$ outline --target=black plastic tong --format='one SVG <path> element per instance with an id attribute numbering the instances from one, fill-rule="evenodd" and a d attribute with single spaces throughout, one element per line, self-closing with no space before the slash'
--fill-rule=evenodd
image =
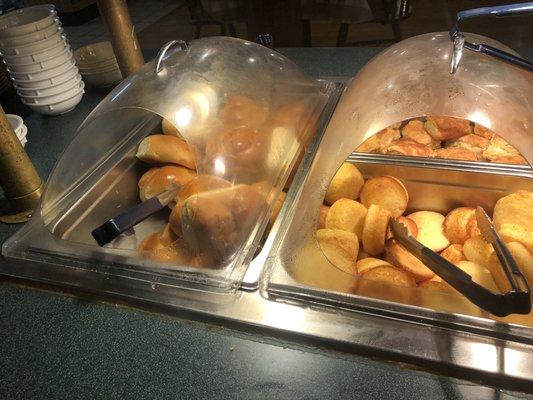
<path id="1" fill-rule="evenodd" d="M 481 16 L 492 16 L 501 17 L 517 15 L 523 15 L 533 13 L 533 2 L 521 3 L 490 7 L 485 7 L 461 11 L 457 14 L 455 23 L 449 33 L 454 45 L 451 64 L 451 73 L 454 74 L 457 70 L 464 48 L 473 51 L 482 53 L 516 65 L 533 72 L 533 64 L 527 60 L 485 44 L 476 44 L 466 41 L 459 28 L 459 22 L 463 20 Z"/>
<path id="2" fill-rule="evenodd" d="M 493 246 L 509 284 L 510 290 L 503 294 L 493 292 L 473 281 L 471 276 L 413 238 L 404 225 L 395 218 L 391 220 L 390 225 L 396 240 L 431 270 L 477 306 L 497 316 L 503 317 L 512 314 L 528 314 L 531 310 L 530 289 L 527 282 L 509 251 L 494 229 L 492 222 L 483 209 L 479 206 L 476 211 L 478 226 L 485 240 Z"/>

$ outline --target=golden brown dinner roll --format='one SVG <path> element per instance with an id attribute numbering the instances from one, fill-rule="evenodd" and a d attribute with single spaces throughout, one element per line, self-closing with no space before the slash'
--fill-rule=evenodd
<path id="1" fill-rule="evenodd" d="M 412 219 L 416 224 L 418 228 L 418 233 L 417 240 L 425 246 L 436 252 L 440 252 L 450 245 L 450 243 L 444 233 L 444 222 L 445 218 L 443 215 L 436 212 L 428 211 L 419 211 L 409 215 L 408 218 Z"/>
<path id="2" fill-rule="evenodd" d="M 370 268 L 362 272 L 362 278 L 367 280 L 371 280 L 378 281 L 394 285 L 409 287 L 416 287 L 416 283 L 411 276 L 403 271 L 398 269 L 393 266 L 384 264 L 386 265 L 377 266 L 373 268 Z"/>
<path id="3" fill-rule="evenodd" d="M 370 255 L 363 250 L 361 249 L 361 245 L 360 248 L 357 259 L 357 261 L 370 257 Z"/>
<path id="4" fill-rule="evenodd" d="M 268 153 L 268 145 L 267 136 L 264 132 L 254 130 L 248 127 L 241 126 L 236 128 L 224 129 L 217 134 L 207 143 L 206 150 L 206 159 L 209 164 L 211 171 L 228 179 L 234 179 L 238 182 L 253 182 L 258 174 L 263 173 L 263 168 L 266 157 Z"/>
<path id="5" fill-rule="evenodd" d="M 387 230 L 391 214 L 389 210 L 379 205 L 373 204 L 368 208 L 364 223 L 362 235 L 362 242 L 364 251 L 371 255 L 377 255 L 383 252 L 385 247 L 385 242 Z"/>
<path id="6" fill-rule="evenodd" d="M 281 191 L 274 204 L 272 210 L 271 214 L 269 218 L 267 229 L 271 229 L 279 214 L 284 202 L 286 197 L 286 193 L 282 191 Z"/>
<path id="7" fill-rule="evenodd" d="M 387 240 L 386 249 L 386 254 L 385 258 L 388 262 L 397 267 L 408 272 L 412 275 L 416 282 L 424 281 L 430 279 L 434 276 L 434 273 L 412 254 L 394 239 Z"/>
<path id="8" fill-rule="evenodd" d="M 444 232 L 446 236 L 451 243 L 463 244 L 471 236 L 480 234 L 477 224 L 477 221 L 475 213 L 475 208 L 471 207 L 460 207 L 454 209 L 448 213 L 444 221 Z"/>
<path id="9" fill-rule="evenodd" d="M 174 184 L 183 186 L 196 177 L 196 172 L 192 170 L 179 166 L 169 166 L 171 165 L 158 168 L 152 168 L 143 174 L 138 184 L 139 188 L 139 196 L 142 202 L 167 190 Z"/>
<path id="10" fill-rule="evenodd" d="M 531 252 L 533 252 L 533 234 L 532 230 L 529 230 L 522 225 L 512 224 L 507 224 L 503 223 L 498 230 L 498 234 L 503 241 L 507 243 L 512 242 L 518 242 L 522 244 Z"/>
<path id="11" fill-rule="evenodd" d="M 317 230 L 326 228 L 326 221 L 328 212 L 329 214 L 330 207 L 325 205 L 321 205 L 319 212 L 317 223 Z"/>
<path id="12" fill-rule="evenodd" d="M 151 164 L 163 164 L 168 163 L 181 165 L 190 169 L 196 169 L 196 166 L 193 154 L 185 141 L 178 138 L 178 137 L 167 135 L 152 135 L 143 139 L 139 145 L 136 156 L 138 159 Z"/>
<path id="13" fill-rule="evenodd" d="M 238 96 L 231 96 L 222 107 L 219 112 L 219 119 L 228 127 L 237 127 L 244 126 L 252 129 L 253 130 L 258 129 L 266 120 L 268 114 L 266 107 L 245 96 Z"/>
<path id="14" fill-rule="evenodd" d="M 340 167 L 331 181 L 325 196 L 325 203 L 331 205 L 341 198 L 353 199 L 354 200 L 358 197 L 364 182 L 364 178 L 355 165 L 345 162 Z"/>
<path id="15" fill-rule="evenodd" d="M 442 148 L 435 150 L 434 155 L 435 158 L 448 159 L 457 160 L 476 161 L 480 158 L 472 151 L 460 148 Z"/>
<path id="16" fill-rule="evenodd" d="M 360 203 L 351 199 L 341 198 L 334 203 L 329 210 L 326 219 L 326 228 L 343 230 L 354 233 L 360 241 L 361 240 L 365 217 L 368 209 Z"/>
<path id="17" fill-rule="evenodd" d="M 402 216 L 398 217 L 397 216 L 398 223 L 399 222 L 405 226 L 410 236 L 416 239 L 416 238 L 418 234 L 418 228 L 416 224 L 412 219 Z M 386 238 L 387 240 L 391 238 L 394 236 L 391 228 L 389 224 Z"/>
<path id="18" fill-rule="evenodd" d="M 433 139 L 427 132 L 424 126 L 424 122 L 418 119 L 414 119 L 410 121 L 401 129 L 402 137 L 406 139 L 412 140 L 418 143 L 423 145 L 428 146 L 433 149 L 440 148 L 441 143 L 437 140 Z"/>
<path id="19" fill-rule="evenodd" d="M 492 131 L 476 123 L 475 125 L 474 123 L 474 134 L 475 134 L 484 138 L 490 140 L 495 136 L 495 133 Z"/>
<path id="20" fill-rule="evenodd" d="M 440 280 L 436 280 L 432 278 L 432 279 L 427 280 L 419 283 L 418 287 L 424 290 L 447 293 L 453 293 L 454 291 L 452 287 L 444 281 L 442 279 Z"/>
<path id="21" fill-rule="evenodd" d="M 396 128 L 388 127 L 370 137 L 357 147 L 356 152 L 371 153 L 385 153 L 393 141 L 397 140 L 401 138 L 400 131 Z"/>
<path id="22" fill-rule="evenodd" d="M 161 243 L 165 246 L 167 246 L 175 242 L 178 238 L 172 230 L 169 223 L 167 223 L 164 228 L 159 234 L 159 236 Z"/>
<path id="23" fill-rule="evenodd" d="M 184 139 L 178 129 L 171 122 L 166 119 L 162 118 L 162 128 L 163 134 L 175 136 L 181 139 Z"/>
<path id="24" fill-rule="evenodd" d="M 464 119 L 444 116 L 428 116 L 425 123 L 425 127 L 427 131 L 434 139 L 439 141 L 444 140 L 451 140 L 472 133 L 472 127 L 469 121 Z"/>
<path id="25" fill-rule="evenodd" d="M 407 273 L 392 266 L 382 265 L 367 270 L 359 276 L 355 289 L 355 293 L 364 296 L 382 299 L 401 303 L 410 304 L 414 294 L 413 288 L 416 288 L 416 284 L 411 276 Z"/>
<path id="26" fill-rule="evenodd" d="M 484 267 L 487 267 L 488 258 L 490 254 L 493 250 L 491 245 L 486 242 L 481 235 L 476 235 L 466 240 L 463 246 L 463 252 L 467 260 L 475 263 Z"/>
<path id="27" fill-rule="evenodd" d="M 168 243 L 169 237 L 165 237 L 165 235 L 170 233 L 163 231 L 154 233 L 146 237 L 141 243 L 138 248 L 138 252 L 140 257 L 162 262 L 169 263 L 176 265 L 186 265 L 190 258 L 190 255 L 186 248 L 175 241 Z"/>
<path id="28" fill-rule="evenodd" d="M 526 247 L 517 242 L 511 242 L 506 244 L 510 252 L 530 286 L 530 288 L 533 284 L 533 257 Z M 487 266 L 496 284 L 503 294 L 512 289 L 502 268 L 496 253 L 493 251 L 489 257 Z"/>
<path id="29" fill-rule="evenodd" d="M 359 248 L 359 242 L 355 234 L 349 232 L 336 229 L 321 229 L 317 231 L 317 240 L 322 251 L 331 264 L 345 272 L 354 275 L 356 274 L 355 264 Z"/>
<path id="30" fill-rule="evenodd" d="M 449 246 L 440 253 L 441 256 L 450 262 L 454 264 L 455 264 L 460 261 L 465 261 L 466 259 L 463 253 L 463 246 L 460 244 L 452 244 Z"/>
<path id="31" fill-rule="evenodd" d="M 402 138 L 392 142 L 386 151 L 387 154 L 398 155 L 410 156 L 425 157 L 433 157 L 434 150 L 430 146 L 421 144 L 409 139 Z"/>
<path id="32" fill-rule="evenodd" d="M 474 262 L 468 261 L 461 261 L 456 264 L 456 266 L 471 276 L 473 281 L 486 288 L 494 292 L 498 293 L 499 291 L 493 278 L 491 274 L 487 268 L 478 264 Z"/>
<path id="33" fill-rule="evenodd" d="M 360 196 L 361 203 L 368 208 L 371 204 L 376 204 L 388 209 L 393 217 L 397 217 L 403 214 L 406 210 L 409 199 L 408 193 L 401 181 L 391 176 L 378 176 L 367 180 L 364 185 L 361 191 Z"/>
<path id="34" fill-rule="evenodd" d="M 489 161 L 493 161 L 502 157 L 516 156 L 520 156 L 520 152 L 516 149 L 509 143 L 501 137 L 496 135 L 491 139 L 488 147 L 484 150 L 482 154 L 483 158 Z"/>
<path id="35" fill-rule="evenodd" d="M 181 222 L 183 237 L 188 246 L 194 254 L 208 254 L 217 262 L 223 263 L 232 258 L 246 239 L 257 220 L 260 211 L 266 206 L 264 197 L 254 187 L 247 185 L 238 185 L 228 188 L 211 190 L 195 194 L 187 198 L 183 203 L 181 213 Z"/>
<path id="36" fill-rule="evenodd" d="M 211 175 L 202 174 L 197 176 L 192 179 L 185 185 L 181 188 L 178 194 L 177 198 L 177 202 L 182 202 L 192 195 L 205 191 L 219 189 L 228 188 L 232 186 L 230 182 L 224 179 Z"/>
<path id="37" fill-rule="evenodd" d="M 358 274 L 362 274 L 367 271 L 373 268 L 375 268 L 381 266 L 388 266 L 393 267 L 393 265 L 381 259 L 369 257 L 365 258 L 357 261 L 355 266 Z"/>
<path id="38" fill-rule="evenodd" d="M 533 231 L 533 192 L 523 190 L 519 190 L 501 198 L 495 203 L 493 214 L 493 222 L 494 226 L 497 230 L 504 224 L 513 224 L 522 226 L 529 231 Z"/>
<path id="39" fill-rule="evenodd" d="M 474 134 L 469 134 L 456 139 L 447 141 L 445 147 L 450 148 L 457 148 L 466 150 L 475 153 L 477 157 L 481 157 L 483 151 L 487 148 L 490 143 L 490 140 L 478 135 Z"/>

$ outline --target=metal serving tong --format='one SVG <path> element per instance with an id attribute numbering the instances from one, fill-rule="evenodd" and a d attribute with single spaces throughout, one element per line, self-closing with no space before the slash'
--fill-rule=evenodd
<path id="1" fill-rule="evenodd" d="M 493 292 L 473 281 L 471 276 L 413 238 L 404 225 L 395 218 L 391 220 L 390 225 L 395 238 L 412 254 L 416 257 L 431 270 L 477 306 L 497 316 L 503 317 L 512 314 L 528 314 L 531 310 L 530 289 L 527 282 L 505 244 L 500 238 L 494 228 L 492 222 L 485 212 L 481 207 L 477 207 L 476 216 L 479 228 L 485 240 L 492 245 L 497 255 L 511 289 L 503 294 Z"/>
<path id="2" fill-rule="evenodd" d="M 500 17 L 529 14 L 533 12 L 533 2 L 521 3 L 490 7 L 485 7 L 461 11 L 457 14 L 455 23 L 449 33 L 450 37 L 453 42 L 453 51 L 451 65 L 451 74 L 455 74 L 462 56 L 464 48 L 473 51 L 482 53 L 505 61 L 516 65 L 533 72 L 533 63 L 519 57 L 485 44 L 474 44 L 466 41 L 464 36 L 460 31 L 459 26 L 459 22 L 466 19 L 482 16 L 486 16 L 490 15 Z"/>
<path id="3" fill-rule="evenodd" d="M 92 236 L 100 246 L 104 246 L 125 232 L 130 230 L 136 225 L 155 213 L 167 206 L 176 196 L 181 186 L 173 184 L 167 190 L 123 212 L 109 220 L 91 232 Z"/>

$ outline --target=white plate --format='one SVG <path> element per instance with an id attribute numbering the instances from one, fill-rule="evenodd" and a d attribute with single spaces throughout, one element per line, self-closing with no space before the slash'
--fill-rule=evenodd
<path id="1" fill-rule="evenodd" d="M 76 74 L 73 78 L 59 84 L 50 86 L 40 89 L 26 89 L 22 88 L 15 84 L 13 85 L 17 90 L 17 94 L 22 97 L 43 97 L 55 95 L 63 92 L 75 84 L 79 83 L 82 79 L 81 75 Z"/>
<path id="2" fill-rule="evenodd" d="M 8 65 L 23 65 L 41 61 L 44 61 L 54 57 L 58 54 L 62 53 L 67 47 L 70 51 L 70 46 L 66 42 L 61 46 L 55 46 L 51 48 L 32 54 L 28 55 L 3 55 L 3 58 Z"/>
<path id="3" fill-rule="evenodd" d="M 81 91 L 83 91 L 85 84 L 82 80 L 79 82 L 75 82 L 67 89 L 60 93 L 54 95 L 42 97 L 40 96 L 31 96 L 27 97 L 23 96 L 20 96 L 24 104 L 31 105 L 46 105 L 59 103 L 74 96 Z"/>
<path id="4" fill-rule="evenodd" d="M 61 25 L 59 22 L 55 22 L 51 25 L 41 30 L 23 35 L 6 38 L 0 38 L 0 47 L 16 47 L 21 46 L 45 39 L 50 37 L 59 31 Z"/>
<path id="5" fill-rule="evenodd" d="M 55 115 L 64 114 L 74 109 L 76 105 L 80 102 L 83 96 L 84 91 L 83 90 L 71 98 L 58 103 L 45 105 L 37 105 L 27 104 L 31 109 L 39 113 L 47 115 Z"/>
<path id="6" fill-rule="evenodd" d="M 74 64 L 68 71 L 52 77 L 40 81 L 34 80 L 21 80 L 15 79 L 13 80 L 14 84 L 19 88 L 26 89 L 44 89 L 56 85 L 63 83 L 72 79 L 79 74 L 78 68 Z"/>
<path id="7" fill-rule="evenodd" d="M 66 38 L 63 33 L 63 29 L 61 27 L 58 32 L 46 39 L 22 46 L 12 47 L 3 47 L 1 51 L 2 55 L 31 55 L 31 54 L 50 49 L 61 44 L 66 43 Z"/>
<path id="8" fill-rule="evenodd" d="M 51 25 L 57 17 L 57 12 L 52 4 L 27 7 L 10 12 L 0 17 L 0 37 L 12 37 L 38 31 Z"/>
<path id="9" fill-rule="evenodd" d="M 19 73 L 11 71 L 10 68 L 8 68 L 11 78 L 17 81 L 25 80 L 28 81 L 38 81 L 53 77 L 68 71 L 71 67 L 75 65 L 74 61 L 71 57 L 69 60 L 65 61 L 61 64 L 51 68 L 41 70 L 36 72 L 30 73 Z"/>

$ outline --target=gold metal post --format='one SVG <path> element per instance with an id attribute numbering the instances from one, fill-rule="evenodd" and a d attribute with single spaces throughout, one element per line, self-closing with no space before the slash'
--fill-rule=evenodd
<path id="1" fill-rule="evenodd" d="M 125 0 L 98 0 L 97 3 L 101 14 L 104 19 L 111 37 L 111 41 L 123 78 L 125 78 L 144 65 L 144 60 L 138 42 L 134 27 Z"/>
<path id="2" fill-rule="evenodd" d="M 3 189 L 14 210 L 19 211 L 32 210 L 37 206 L 41 195 L 43 186 L 42 181 L 12 128 L 2 107 L 0 105 L 0 185 Z"/>

